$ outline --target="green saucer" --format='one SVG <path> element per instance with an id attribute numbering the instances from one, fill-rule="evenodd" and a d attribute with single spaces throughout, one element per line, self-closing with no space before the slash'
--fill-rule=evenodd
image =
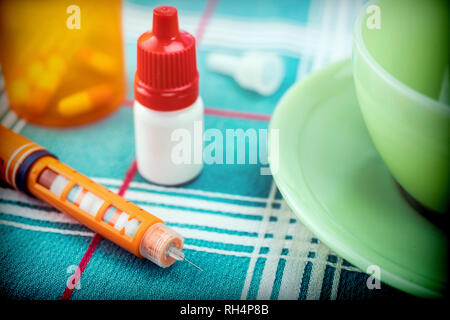
<path id="1" fill-rule="evenodd" d="M 379 266 L 381 281 L 414 295 L 426 297 L 442 296 L 447 284 L 447 240 L 444 232 L 415 210 L 407 203 L 374 146 L 369 136 L 358 105 L 353 81 L 351 60 L 345 60 L 327 67 L 293 86 L 280 101 L 271 120 L 270 129 L 279 129 L 279 170 L 271 159 L 270 163 L 275 181 L 288 204 L 301 221 L 323 242 L 338 254 L 365 272 L 370 265 Z M 269 144 L 269 151 L 276 150 L 275 145 Z"/>

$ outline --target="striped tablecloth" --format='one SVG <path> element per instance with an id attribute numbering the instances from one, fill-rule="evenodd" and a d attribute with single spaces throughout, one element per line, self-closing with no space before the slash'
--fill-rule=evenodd
<path id="1" fill-rule="evenodd" d="M 404 296 L 383 283 L 380 290 L 369 290 L 366 285 L 368 276 L 334 253 L 314 236 L 287 207 L 270 175 L 260 175 L 260 169 L 267 164 L 205 165 L 200 178 L 180 188 L 168 188 L 147 183 L 136 171 L 131 102 L 134 94 L 129 90 L 128 99 L 115 114 L 102 121 L 75 129 L 64 130 L 46 129 L 27 124 L 5 106 L 0 109 L 1 123 L 45 146 L 64 162 L 114 191 L 123 193 L 126 198 L 159 216 L 185 237 L 186 255 L 206 271 L 201 272 L 182 261 L 167 269 L 162 269 L 147 261 L 139 259 L 42 202 L 6 188 L 0 188 L 0 295 L 16 299 L 307 299 L 350 299 Z M 201 95 L 206 105 L 205 129 L 267 129 L 270 116 L 282 94 L 295 82 L 328 63 L 351 55 L 351 33 L 353 18 L 362 5 L 361 1 L 308 0 L 298 1 L 204 1 L 170 1 L 178 8 L 181 27 L 195 35 L 198 43 L 198 63 Z M 240 54 L 247 50 L 259 50 L 277 53 L 283 58 L 287 72 L 281 87 L 273 96 L 263 97 L 239 87 L 231 78 L 213 73 L 206 68 L 206 56 L 212 52 Z M 124 2 L 123 21 L 128 83 L 128 89 L 133 88 L 133 77 L 136 67 L 136 40 L 141 33 L 151 28 L 152 8 L 162 3 L 143 1 Z M 75 289 L 66 286 L 77 275 L 81 275 Z"/>

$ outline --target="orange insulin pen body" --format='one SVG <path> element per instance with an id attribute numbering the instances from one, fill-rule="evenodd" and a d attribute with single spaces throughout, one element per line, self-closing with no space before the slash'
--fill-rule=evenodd
<path id="1" fill-rule="evenodd" d="M 2 180 L 14 188 L 47 202 L 59 210 L 72 216 L 86 226 L 125 249 L 139 257 L 144 257 L 162 267 L 167 267 L 171 265 L 177 260 L 184 260 L 184 255 L 182 251 L 184 239 L 169 227 L 160 219 L 98 184 L 61 162 L 45 149 L 28 139 L 0 125 L 0 172 Z"/>

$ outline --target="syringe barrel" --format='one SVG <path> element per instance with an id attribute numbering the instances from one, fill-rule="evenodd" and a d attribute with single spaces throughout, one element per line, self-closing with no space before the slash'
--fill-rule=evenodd
<path id="1" fill-rule="evenodd" d="M 183 245 L 183 238 L 174 231 L 164 225 L 163 221 L 101 185 L 95 182 L 58 160 L 46 150 L 28 139 L 0 125 L 0 167 L 2 179 L 13 187 L 36 197 L 50 204 L 61 211 L 70 215 L 89 228 L 139 257 L 145 257 L 162 267 L 170 266 L 176 260 L 166 255 L 166 250 L 171 246 L 181 249 Z"/>

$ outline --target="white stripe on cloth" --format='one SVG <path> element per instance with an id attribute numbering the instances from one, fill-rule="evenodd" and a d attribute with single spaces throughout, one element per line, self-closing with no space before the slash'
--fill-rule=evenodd
<path id="1" fill-rule="evenodd" d="M 3 119 L 2 118 L 1 124 L 6 127 L 9 128 L 13 125 L 18 118 L 16 114 L 11 110 L 10 110 Z"/>
<path id="2" fill-rule="evenodd" d="M 168 223 L 177 223 L 181 224 L 202 226 L 212 228 L 219 228 L 236 231 L 254 233 L 258 232 L 258 225 L 262 222 L 260 221 L 248 220 L 212 214 L 199 213 L 194 211 L 170 209 L 162 207 L 140 206 L 145 210 L 156 215 Z"/>
<path id="3" fill-rule="evenodd" d="M 303 243 L 291 242 L 287 244 L 289 252 L 286 258 L 286 262 L 282 280 L 281 283 L 278 299 L 285 300 L 294 300 L 298 299 L 303 275 L 307 262 L 311 261 L 314 263 L 320 262 L 314 258 L 306 260 L 300 262 L 290 258 L 305 254 L 306 257 L 310 251 L 315 251 L 314 249 L 318 244 L 311 243 L 313 235 L 302 223 L 290 224 L 290 229 L 288 232 L 296 235 L 300 235 L 305 238 L 309 239 L 307 244 Z"/>
<path id="4" fill-rule="evenodd" d="M 300 64 L 297 73 L 297 80 L 301 80 L 308 74 L 319 69 L 329 63 L 351 56 L 352 46 L 352 37 L 353 23 L 358 12 L 363 4 L 363 0 L 344 0 L 340 1 L 326 0 L 318 0 L 312 2 L 310 7 L 308 19 L 308 30 L 319 30 L 319 40 L 313 49 L 314 53 L 310 56 L 301 55 Z"/>
<path id="5" fill-rule="evenodd" d="M 319 30 L 320 22 L 321 22 L 320 17 L 323 3 L 319 0 L 320 1 L 311 1 L 309 6 L 307 22 L 307 27 L 305 31 L 305 36 L 308 40 L 311 38 L 319 38 L 319 35 L 317 35 L 317 31 L 313 32 L 311 30 Z M 300 59 L 296 77 L 297 81 L 302 80 L 310 71 L 314 54 L 311 54 L 306 54 L 302 52 L 299 58 Z M 314 45 L 312 49 L 315 54 L 316 49 L 319 42 L 314 42 Z"/>
<path id="6" fill-rule="evenodd" d="M 12 129 L 14 132 L 19 133 L 20 133 L 21 130 L 25 127 L 26 123 L 23 119 L 19 118 L 19 120 L 14 126 Z"/>
<path id="7" fill-rule="evenodd" d="M 0 119 L 3 115 L 7 114 L 6 115 L 2 120 L 2 125 L 8 128 L 12 128 L 11 127 L 17 119 L 18 119 L 17 123 L 15 123 L 14 127 L 11 129 L 15 132 L 18 133 L 23 129 L 26 124 L 26 122 L 22 119 L 18 118 L 17 116 L 13 111 L 9 109 L 9 100 L 8 100 L 6 92 L 4 92 L 0 94 Z"/>
<path id="8" fill-rule="evenodd" d="M 214 47 L 244 50 L 281 50 L 284 54 L 298 58 L 299 53 L 306 56 L 310 56 L 314 54 L 314 49 L 318 47 L 318 42 L 324 30 L 317 29 L 310 25 L 306 27 L 293 20 L 289 20 L 281 18 L 271 20 L 245 17 L 241 18 L 233 16 L 219 15 L 216 14 L 211 22 L 210 22 L 202 40 L 202 47 Z M 145 30 L 152 29 L 148 22 L 152 20 L 150 10 L 143 10 L 139 6 L 127 5 L 124 11 L 124 32 L 127 43 L 135 43 L 139 35 Z M 195 29 L 196 23 L 199 19 L 199 14 L 183 13 L 183 28 L 192 33 Z M 344 37 L 346 43 L 351 42 L 351 34 Z M 331 46 L 326 48 L 332 53 L 335 49 Z M 313 1 L 312 6 L 315 5 Z"/>
<path id="9" fill-rule="evenodd" d="M 166 195 L 162 194 L 145 192 L 141 191 L 127 190 L 126 194 L 126 198 L 133 201 L 137 201 L 160 204 L 169 204 L 173 206 L 177 206 L 188 207 L 194 209 L 214 211 L 230 213 L 244 214 L 254 216 L 263 216 L 265 209 L 264 207 L 249 206 L 229 203 L 222 203 L 217 207 L 217 201 L 197 199 L 196 198 L 188 197 Z"/>
<path id="10" fill-rule="evenodd" d="M 25 203 L 30 205 L 37 206 L 41 206 L 45 205 L 44 202 L 36 198 L 26 195 L 25 193 L 19 192 L 13 189 L 0 187 L 0 198 L 11 201 L 17 201 Z M 47 205 L 45 206 L 49 207 L 51 206 Z"/>
<path id="11" fill-rule="evenodd" d="M 56 210 L 50 211 L 42 210 L 33 208 L 29 208 L 6 203 L 0 203 L 0 212 L 9 215 L 31 219 L 36 220 L 53 222 L 60 223 L 76 224 L 80 224 L 77 220 L 65 214 L 63 214 Z"/>
<path id="12" fill-rule="evenodd" d="M 256 240 L 256 244 L 254 247 L 249 264 L 246 276 L 241 295 L 241 299 L 243 300 L 247 299 L 248 293 L 253 276 L 257 260 L 260 255 L 260 248 L 266 233 L 267 227 L 269 223 L 269 218 L 272 212 L 272 202 L 275 197 L 277 189 L 273 178 L 267 202 L 263 219 L 258 225 L 258 236 Z"/>
<path id="13" fill-rule="evenodd" d="M 318 300 L 320 297 L 325 273 L 326 265 L 324 264 L 319 264 L 313 263 L 310 276 L 308 290 L 306 298 L 308 300 Z M 327 246 L 323 245 L 319 245 L 316 247 L 314 261 L 327 261 L 328 255 L 331 254 L 331 250 Z"/>
<path id="14" fill-rule="evenodd" d="M 1 117 L 6 114 L 6 113 L 9 109 L 9 103 L 8 98 L 6 92 L 2 92 L 1 94 L 0 92 L 0 117 Z"/>
<path id="15" fill-rule="evenodd" d="M 95 233 L 91 232 L 79 231 L 53 228 L 43 227 L 31 225 L 4 220 L 0 220 L 0 224 L 10 226 L 27 230 L 38 231 L 48 233 L 56 233 L 69 235 L 84 236 L 93 237 Z"/>
<path id="16" fill-rule="evenodd" d="M 139 31 L 138 29 L 139 34 L 135 37 L 134 35 L 129 39 L 125 39 L 128 41 L 136 41 L 139 36 L 143 33 L 152 29 L 153 13 L 152 8 L 148 6 L 144 6 L 127 2 L 123 7 L 123 11 L 122 15 L 123 19 L 123 27 L 125 31 L 129 30 L 130 26 L 138 25 Z M 184 11 L 179 10 L 178 16 L 180 28 L 194 35 L 201 19 L 202 12 L 198 12 Z"/>
<path id="17" fill-rule="evenodd" d="M 194 195 L 203 197 L 214 198 L 221 198 L 229 200 L 266 203 L 268 198 L 259 197 L 247 196 L 231 194 L 209 191 L 200 190 L 196 189 L 190 189 L 182 187 L 168 187 L 153 185 L 149 183 L 141 182 L 130 182 L 130 189 L 137 188 L 143 189 L 151 191 L 156 191 L 172 193 L 190 195 Z M 118 179 L 107 178 L 93 177 L 92 179 L 97 182 L 104 184 L 120 186 L 122 181 Z M 277 203 L 281 203 L 281 199 L 276 199 L 272 202 Z"/>
<path id="18" fill-rule="evenodd" d="M 268 257 L 265 264 L 258 292 L 257 299 L 260 300 L 266 300 L 270 299 L 276 276 L 276 273 L 281 256 L 282 251 L 290 240 L 286 240 L 286 236 L 290 225 L 290 219 L 292 219 L 292 214 L 284 201 L 278 214 L 278 222 L 269 225 L 267 232 L 271 232 L 274 236 L 268 245 L 264 245 L 270 248 L 270 252 L 273 254 L 270 258 Z M 304 256 L 307 256 L 308 252 L 304 252 Z M 306 240 L 303 244 L 307 244 Z"/>
<path id="19" fill-rule="evenodd" d="M 311 72 L 313 72 L 319 69 L 323 66 L 327 64 L 331 51 L 328 49 L 332 47 L 334 52 L 335 48 L 335 44 L 333 38 L 335 35 L 334 33 L 336 9 L 337 1 L 333 0 L 324 0 L 323 6 L 321 6 L 323 10 L 321 18 L 320 36 L 318 45 L 315 49 Z"/>
<path id="20" fill-rule="evenodd" d="M 340 280 L 341 271 L 343 268 L 342 264 L 343 260 L 342 258 L 338 257 L 336 258 L 338 259 L 335 267 L 334 277 L 333 279 L 332 286 L 330 296 L 330 300 L 335 300 L 337 297 Z"/>

